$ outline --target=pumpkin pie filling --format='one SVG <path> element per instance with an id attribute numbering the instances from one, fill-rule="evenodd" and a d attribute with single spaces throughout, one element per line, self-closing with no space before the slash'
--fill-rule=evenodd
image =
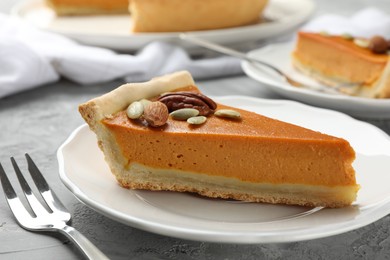
<path id="1" fill-rule="evenodd" d="M 354 151 L 346 140 L 324 134 L 247 111 L 218 104 L 216 109 L 234 109 L 242 115 L 240 120 L 224 119 L 211 114 L 204 124 L 193 126 L 184 121 L 175 120 L 170 117 L 164 126 L 150 127 L 144 121 L 129 119 L 124 109 L 132 102 L 145 97 L 153 101 L 159 94 L 167 91 L 165 82 L 185 77 L 185 81 L 168 90 L 174 92 L 179 90 L 198 91 L 188 73 L 182 72 L 152 80 L 156 84 L 146 83 L 146 87 L 142 89 L 143 95 L 134 92 L 135 97 L 128 101 L 118 97 L 118 102 L 126 105 L 113 109 L 108 109 L 106 114 L 95 111 L 97 103 L 104 106 L 115 101 L 110 97 L 117 96 L 118 91 L 88 102 L 80 106 L 80 111 L 86 121 L 97 134 L 99 144 L 112 171 L 121 185 L 126 188 L 188 192 L 195 192 L 209 197 L 234 199 L 257 202 L 281 203 L 310 206 L 340 207 L 350 205 L 355 199 L 359 187 L 356 183 L 354 170 L 351 164 L 355 157 Z M 132 87 L 143 85 L 133 84 Z"/>

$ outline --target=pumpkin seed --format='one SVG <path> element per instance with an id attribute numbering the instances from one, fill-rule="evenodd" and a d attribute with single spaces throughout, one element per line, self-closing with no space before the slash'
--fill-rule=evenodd
<path id="1" fill-rule="evenodd" d="M 188 119 L 189 118 L 197 116 L 199 113 L 199 111 L 195 109 L 191 108 L 181 108 L 183 109 L 179 109 L 172 112 L 170 114 L 171 117 L 176 120 L 183 120 L 183 121 Z"/>
<path id="2" fill-rule="evenodd" d="M 354 44 L 362 48 L 367 48 L 369 47 L 369 43 L 371 43 L 367 40 L 356 38 L 355 38 L 353 42 L 354 42 Z"/>
<path id="3" fill-rule="evenodd" d="M 320 31 L 319 34 L 326 37 L 330 36 L 330 34 L 326 31 Z"/>
<path id="4" fill-rule="evenodd" d="M 146 99 L 142 99 L 138 101 L 143 105 L 144 109 L 153 102 L 151 101 Z"/>
<path id="5" fill-rule="evenodd" d="M 143 114 L 144 110 L 144 107 L 142 103 L 137 101 L 136 101 L 132 103 L 131 103 L 128 107 L 126 111 L 127 116 L 131 119 L 136 119 L 140 118 Z"/>
<path id="6" fill-rule="evenodd" d="M 196 117 L 191 117 L 187 119 L 187 121 L 189 124 L 198 125 L 205 123 L 207 119 L 205 116 L 194 116 Z"/>
<path id="7" fill-rule="evenodd" d="M 351 34 L 347 33 L 344 33 L 340 36 L 343 38 L 347 40 L 353 40 L 354 38 Z"/>
<path id="8" fill-rule="evenodd" d="M 229 109 L 219 109 L 221 110 L 217 110 L 214 114 L 215 116 L 220 117 L 235 119 L 237 119 L 241 118 L 241 114 L 237 111 Z"/>

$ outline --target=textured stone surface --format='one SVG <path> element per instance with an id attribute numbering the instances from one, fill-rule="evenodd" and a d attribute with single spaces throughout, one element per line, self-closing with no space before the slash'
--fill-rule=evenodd
<path id="1" fill-rule="evenodd" d="M 106 92 L 117 86 L 121 82 L 114 82 L 91 86 L 79 86 L 64 80 L 59 83 L 45 86 L 0 100 L 0 160 L 7 171 L 13 171 L 8 158 L 14 155 L 23 166 L 23 153 L 28 152 L 38 164 L 50 184 L 73 215 L 72 225 L 84 234 L 105 253 L 112 259 L 287 259 L 390 259 L 390 217 L 387 216 L 365 227 L 344 234 L 316 240 L 281 244 L 235 245 L 189 241 L 157 235 L 133 228 L 119 223 L 97 213 L 81 203 L 69 192 L 59 180 L 56 150 L 75 128 L 83 123 L 77 111 L 77 105 L 86 100 Z M 42 234 L 27 232 L 17 225 L 8 208 L 2 195 L 0 195 L 0 259 L 76 259 L 81 257 L 77 249 L 62 236 L 55 234 Z M 222 95 L 239 94 L 259 97 L 278 98 L 278 96 L 263 90 L 252 80 L 243 76 L 233 78 L 204 81 L 199 83 L 200 88 L 208 95 Z M 347 14 L 374 3 L 390 12 L 390 7 L 387 0 L 379 1 L 347 0 L 349 1 L 317 1 L 319 9 L 317 13 L 334 12 Z M 390 120 L 369 121 L 390 133 Z M 11 6 L 12 0 L 1 0 L 0 10 L 6 10 Z M 15 181 L 15 175 L 10 178 Z"/>

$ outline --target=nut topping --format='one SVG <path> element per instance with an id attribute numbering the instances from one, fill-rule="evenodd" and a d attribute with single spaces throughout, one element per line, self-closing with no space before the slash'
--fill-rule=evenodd
<path id="1" fill-rule="evenodd" d="M 323 30 L 324 31 L 320 31 L 319 34 L 325 37 L 331 36 L 330 35 L 327 31 Z"/>
<path id="2" fill-rule="evenodd" d="M 373 52 L 379 54 L 386 53 L 388 48 L 388 44 L 386 40 L 381 36 L 373 36 L 370 40 L 368 48 Z"/>
<path id="3" fill-rule="evenodd" d="M 241 118 L 241 114 L 237 111 L 229 109 L 219 109 L 221 110 L 217 110 L 214 115 L 218 117 L 228 118 L 233 119 L 239 119 Z"/>
<path id="4" fill-rule="evenodd" d="M 199 115 L 199 111 L 195 109 L 191 108 L 183 108 L 174 111 L 170 113 L 170 116 L 175 120 L 186 120 L 191 117 L 194 117 Z"/>
<path id="5" fill-rule="evenodd" d="M 355 38 L 353 41 L 355 45 L 356 45 L 362 48 L 368 48 L 370 44 L 371 43 L 367 40 L 359 38 Z"/>
<path id="6" fill-rule="evenodd" d="M 145 108 L 143 116 L 150 126 L 155 127 L 163 126 L 167 121 L 169 116 L 168 108 L 167 107 L 164 103 L 158 101 L 150 103 L 146 108 Z"/>
<path id="7" fill-rule="evenodd" d="M 150 104 L 153 102 L 147 99 L 142 99 L 138 101 L 143 105 L 144 110 L 149 104 Z"/>
<path id="8" fill-rule="evenodd" d="M 217 106 L 215 102 L 211 99 L 204 95 L 200 93 L 190 92 L 173 92 L 169 93 L 162 94 L 158 99 L 159 101 L 165 104 L 170 112 L 183 108 L 191 108 L 199 110 L 199 115 L 207 116 L 213 113 Z"/>
<path id="9" fill-rule="evenodd" d="M 350 34 L 348 33 L 344 33 L 340 36 L 344 39 L 347 40 L 352 40 L 355 38 Z"/>
<path id="10" fill-rule="evenodd" d="M 191 124 L 192 125 L 200 125 L 206 122 L 207 118 L 204 116 L 194 116 L 196 117 L 191 117 L 187 119 L 187 123 Z"/>
<path id="11" fill-rule="evenodd" d="M 137 119 L 141 117 L 144 111 L 144 107 L 141 102 L 135 101 L 136 102 L 131 103 L 127 109 L 126 112 L 127 116 L 131 119 Z"/>

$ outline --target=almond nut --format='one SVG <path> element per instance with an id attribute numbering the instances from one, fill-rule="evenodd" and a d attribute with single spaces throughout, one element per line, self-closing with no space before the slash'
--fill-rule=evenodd
<path id="1" fill-rule="evenodd" d="M 155 127 L 163 126 L 167 121 L 169 116 L 169 114 L 167 106 L 161 102 L 157 101 L 151 103 L 145 108 L 143 116 L 144 118 L 150 126 Z"/>

